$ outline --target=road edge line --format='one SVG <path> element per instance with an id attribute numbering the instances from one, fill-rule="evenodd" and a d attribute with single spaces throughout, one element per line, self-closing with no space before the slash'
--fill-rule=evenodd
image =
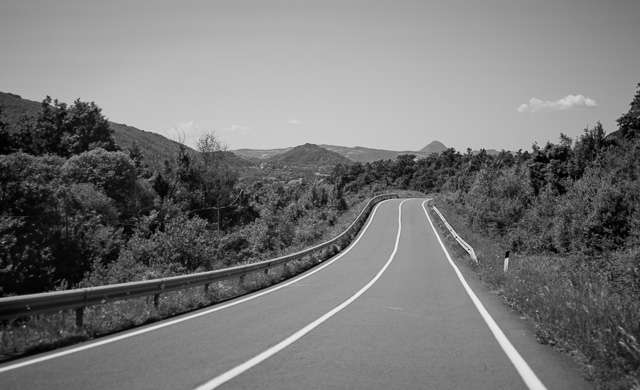
<path id="1" fill-rule="evenodd" d="M 343 251 L 330 260 L 325 262 L 321 265 L 303 274 L 281 284 L 277 284 L 243 298 L 218 306 L 193 314 L 187 315 L 183 317 L 147 327 L 124 334 L 93 342 L 89 341 L 90 344 L 79 346 L 66 350 L 31 359 L 17 363 L 8 365 L 4 367 L 0 367 L 0 373 L 49 360 L 114 342 L 173 325 L 199 317 L 237 305 L 262 296 L 293 284 L 310 276 L 330 265 L 349 252 L 353 246 L 355 246 L 367 230 L 371 223 L 379 206 L 389 200 L 385 200 L 376 204 L 365 226 L 359 233 L 355 240 Z"/>
<path id="2" fill-rule="evenodd" d="M 345 301 L 306 326 L 280 342 L 245 362 L 233 368 L 205 383 L 195 388 L 195 390 L 212 390 L 247 371 L 289 346 L 351 304 L 371 287 L 376 283 L 392 262 L 398 250 L 402 226 L 401 218 L 402 216 L 402 204 L 408 200 L 406 199 L 399 204 L 398 229 L 394 249 L 390 257 L 385 264 L 375 276 L 361 289 Z"/>
<path id="3" fill-rule="evenodd" d="M 470 287 L 464 278 L 458 267 L 456 266 L 441 239 L 424 205 L 431 199 L 428 199 L 422 202 L 422 207 L 441 247 L 464 288 L 487 325 L 503 350 L 529 389 L 534 390 L 547 390 L 544 385 L 511 343 Z"/>

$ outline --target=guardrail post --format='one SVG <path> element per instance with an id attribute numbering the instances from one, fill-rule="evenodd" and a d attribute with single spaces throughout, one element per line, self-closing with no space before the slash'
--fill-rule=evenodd
<path id="1" fill-rule="evenodd" d="M 505 256 L 504 263 L 504 267 L 503 269 L 505 273 L 508 271 L 509 261 L 510 252 L 511 251 L 507 250 Z"/>
<path id="2" fill-rule="evenodd" d="M 84 307 L 80 307 L 75 309 L 76 318 L 75 321 L 76 327 L 80 328 L 81 327 L 83 326 L 83 321 Z"/>
<path id="3" fill-rule="evenodd" d="M 243 285 L 245 281 L 245 276 L 247 275 L 241 275 L 239 278 L 239 284 L 242 285 Z"/>
<path id="4" fill-rule="evenodd" d="M 154 308 L 156 308 L 157 309 L 159 305 L 160 294 L 154 294 Z"/>
<path id="5" fill-rule="evenodd" d="M 209 284 L 204 284 L 204 294 L 207 294 L 209 291 Z"/>

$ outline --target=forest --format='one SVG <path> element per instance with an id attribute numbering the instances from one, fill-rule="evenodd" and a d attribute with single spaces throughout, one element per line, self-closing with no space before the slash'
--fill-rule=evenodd
<path id="1" fill-rule="evenodd" d="M 638 248 L 640 241 L 640 184 L 640 84 L 628 111 L 617 120 L 619 129 L 608 135 L 599 123 L 574 140 L 562 134 L 557 144 L 533 145 L 532 151 L 502 152 L 496 155 L 448 150 L 418 160 L 414 155 L 403 155 L 394 160 L 336 165 L 328 177 L 291 186 L 262 180 L 231 160 L 222 142 L 211 132 L 200 137 L 195 154 L 183 145 L 176 147 L 173 160 L 147 161 L 139 144 L 123 150 L 115 142 L 99 106 L 77 100 L 71 106 L 46 98 L 37 117 L 22 116 L 16 124 L 8 124 L 0 113 L 0 295 L 6 296 L 154 278 L 208 270 L 275 256 L 291 247 L 300 248 L 313 243 L 347 210 L 352 200 L 397 188 L 443 195 L 464 216 L 471 227 L 500 240 L 507 248 L 524 253 L 580 254 L 586 259 L 615 259 L 630 265 L 632 285 L 639 291 Z"/>
<path id="2" fill-rule="evenodd" d="M 71 107 L 46 97 L 37 118 L 24 116 L 13 126 L 0 119 L 0 295 L 7 296 L 148 279 L 216 269 L 239 263 L 274 257 L 282 251 L 305 247 L 316 241 L 349 206 L 338 188 L 330 183 L 321 181 L 289 186 L 276 182 L 263 182 L 253 173 L 250 180 L 240 180 L 244 168 L 236 163 L 213 133 L 203 135 L 197 142 L 197 153 L 182 145 L 176 147 L 174 158 L 159 163 L 146 160 L 139 144 L 123 150 L 114 142 L 106 119 L 97 105 L 76 100 Z"/>

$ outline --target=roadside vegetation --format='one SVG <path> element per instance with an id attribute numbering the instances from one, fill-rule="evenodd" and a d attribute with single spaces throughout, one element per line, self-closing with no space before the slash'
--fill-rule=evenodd
<path id="1" fill-rule="evenodd" d="M 587 375 L 607 389 L 640 388 L 640 84 L 627 112 L 618 119 L 618 130 L 608 134 L 599 122 L 574 140 L 561 134 L 558 143 L 534 144 L 531 151 L 488 153 L 484 150 L 461 153 L 451 149 L 419 159 L 412 155 L 366 163 L 343 163 L 319 169 L 304 166 L 304 181 L 275 176 L 296 172 L 296 167 L 265 167 L 238 164 L 212 132 L 201 137 L 196 153 L 177 146 L 172 160 L 146 161 L 138 145 L 121 151 L 105 128 L 106 120 L 96 105 L 76 101 L 71 107 L 45 98 L 38 118 L 22 117 L 15 125 L 0 121 L 0 296 L 23 294 L 156 278 L 210 270 L 273 257 L 303 249 L 339 233 L 353 220 L 366 199 L 383 192 L 402 191 L 407 195 L 439 193 L 435 202 L 453 226 L 475 249 L 480 261 L 469 265 L 513 307 L 536 324 L 539 340 L 573 354 L 584 365 Z M 168 293 L 157 310 L 143 299 L 121 303 L 94 309 L 82 336 L 70 331 L 68 339 L 96 336 L 117 328 L 113 323 L 136 325 L 248 291 L 284 277 L 274 273 L 272 281 L 257 279 L 244 286 L 225 281 L 208 292 Z M 18 328 L 36 327 L 40 318 L 4 324 L 1 339 L 4 355 L 58 342 L 48 336 L 12 337 Z M 46 316 L 50 333 L 73 328 L 70 317 Z M 510 272 L 502 273 L 505 250 L 511 250 Z M 13 342 L 32 338 L 35 342 Z M 285 276 L 296 270 L 282 270 Z"/>
<path id="2" fill-rule="evenodd" d="M 491 288 L 501 293 L 510 305 L 536 323 L 539 342 L 553 345 L 575 356 L 584 366 L 587 377 L 594 379 L 602 389 L 640 389 L 640 83 L 627 113 L 617 119 L 618 129 L 608 135 L 600 123 L 586 130 L 575 140 L 561 134 L 558 143 L 534 144 L 531 151 L 503 152 L 491 156 L 484 151 L 461 154 L 452 149 L 419 160 L 410 155 L 400 157 L 395 161 L 381 161 L 335 168 L 341 175 L 346 189 L 357 189 L 372 182 L 439 194 L 435 202 L 456 229 L 474 248 L 480 262 L 469 264 Z M 506 275 L 503 271 L 505 250 L 511 250 L 511 267 Z M 386 183 L 378 179 L 380 172 L 393 172 Z"/>
<path id="3" fill-rule="evenodd" d="M 0 112 L 0 297 L 152 279 L 212 270 L 272 258 L 302 250 L 339 235 L 351 224 L 370 197 L 378 194 L 372 190 L 344 194 L 344 187 L 331 176 L 332 168 L 310 166 L 258 167 L 231 155 L 213 133 L 202 135 L 195 154 L 183 145 L 177 145 L 173 158 L 160 163 L 145 159 L 140 145 L 123 150 L 114 142 L 106 119 L 95 104 L 77 101 L 71 106 L 46 98 L 37 117 L 22 116 L 15 125 L 5 122 Z M 52 348 L 150 322 L 259 289 L 301 272 L 334 254 L 329 250 L 268 273 L 249 276 L 242 281 L 228 281 L 212 285 L 206 293 L 200 288 L 164 294 L 157 309 L 146 297 L 86 309 L 83 328 L 77 329 L 71 312 L 5 321 L 0 325 L 0 356 L 5 358 Z M 292 181 L 286 175 L 305 178 Z M 276 171 L 280 180 L 272 179 Z"/>
<path id="4" fill-rule="evenodd" d="M 446 198 L 439 197 L 435 204 L 451 225 L 474 249 L 478 258 L 478 263 L 472 260 L 450 235 L 434 212 L 431 219 L 440 226 L 440 231 L 448 237 L 449 246 L 464 264 L 477 272 L 482 280 L 494 291 L 502 296 L 506 303 L 535 325 L 537 338 L 540 343 L 550 345 L 561 351 L 570 355 L 582 366 L 585 377 L 596 382 L 603 389 L 635 389 L 639 385 L 638 364 L 640 359 L 637 327 L 640 320 L 640 293 L 620 284 L 635 283 L 628 274 L 631 270 L 624 266 L 626 259 L 612 255 L 603 265 L 580 256 L 562 256 L 550 254 L 527 254 L 511 251 L 508 273 L 503 272 L 506 245 L 501 241 L 470 228 L 466 220 Z M 617 277 L 610 274 L 611 267 L 618 267 Z"/>

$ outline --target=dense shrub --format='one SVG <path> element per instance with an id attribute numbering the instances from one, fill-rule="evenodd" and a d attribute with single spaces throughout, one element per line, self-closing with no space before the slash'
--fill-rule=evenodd
<path id="1" fill-rule="evenodd" d="M 134 188 L 137 176 L 137 171 L 134 163 L 124 152 L 108 152 L 99 148 L 69 158 L 62 167 L 62 178 L 68 182 L 73 183 L 90 183 L 103 190 L 106 195 L 120 204 L 124 204 Z"/>

